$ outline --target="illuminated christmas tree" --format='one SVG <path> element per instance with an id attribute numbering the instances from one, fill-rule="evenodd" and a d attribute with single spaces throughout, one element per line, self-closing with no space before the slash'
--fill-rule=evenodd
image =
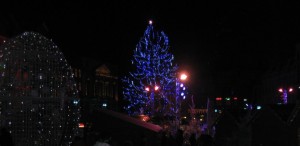
<path id="1" fill-rule="evenodd" d="M 175 114 L 175 74 L 178 67 L 171 62 L 174 60 L 173 54 L 169 53 L 169 41 L 167 36 L 164 32 L 155 30 L 151 20 L 149 23 L 143 36 L 138 43 L 134 52 L 133 55 L 132 63 L 135 68 L 134 72 L 130 72 L 128 76 L 123 79 L 124 85 L 125 83 L 123 93 L 125 100 L 127 100 L 129 104 L 125 108 L 130 115 L 139 115 L 144 114 L 148 115 L 152 117 L 157 116 L 171 116 Z"/>
<path id="2" fill-rule="evenodd" d="M 39 34 L 31 32 L 26 32 L 18 36 L 9 40 L 1 46 L 0 63 L 0 121 L 1 127 L 7 128 L 11 134 L 16 146 L 31 145 L 39 146 L 52 145 L 69 145 L 77 133 L 77 129 L 79 120 L 79 100 L 75 82 L 71 73 L 71 69 L 59 48 L 50 40 Z"/>

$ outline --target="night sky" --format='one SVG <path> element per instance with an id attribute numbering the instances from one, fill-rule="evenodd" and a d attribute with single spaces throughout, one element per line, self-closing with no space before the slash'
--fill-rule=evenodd
<path id="1" fill-rule="evenodd" d="M 300 42 L 300 5 L 295 3 L 267 1 L 251 1 L 251 3 L 229 3 L 225 1 L 221 3 L 214 3 L 202 1 L 196 3 L 192 2 L 171 2 L 153 1 L 134 2 L 105 0 L 89 2 L 85 1 L 77 2 L 52 2 L 48 1 L 34 2 L 10 3 L 1 11 L 0 28 L 2 34 L 10 37 L 25 31 L 39 31 L 56 43 L 70 61 L 79 57 L 89 57 L 119 65 L 120 75 L 127 74 L 131 56 L 135 47 L 146 28 L 148 20 L 152 19 L 156 28 L 162 30 L 169 36 L 171 51 L 175 57 L 175 61 L 181 69 L 190 73 L 189 85 L 194 95 L 204 97 L 209 95 L 218 96 L 232 95 L 249 96 L 253 85 L 258 84 L 264 72 L 269 68 L 279 63 L 285 62 L 294 56 L 296 43 Z M 14 25 L 9 24 L 14 21 L 18 23 Z"/>

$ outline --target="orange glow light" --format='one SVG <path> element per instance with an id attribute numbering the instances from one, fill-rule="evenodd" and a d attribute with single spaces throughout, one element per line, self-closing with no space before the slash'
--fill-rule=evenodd
<path id="1" fill-rule="evenodd" d="M 85 127 L 84 123 L 79 123 L 79 128 L 84 128 Z"/>
<path id="2" fill-rule="evenodd" d="M 146 91 L 150 91 L 150 88 L 148 87 L 145 88 Z"/>
<path id="3" fill-rule="evenodd" d="M 185 74 L 181 74 L 180 76 L 180 80 L 186 80 L 187 79 L 187 75 Z"/>
<path id="4" fill-rule="evenodd" d="M 158 86 L 155 86 L 155 91 L 156 91 L 160 88 Z"/>

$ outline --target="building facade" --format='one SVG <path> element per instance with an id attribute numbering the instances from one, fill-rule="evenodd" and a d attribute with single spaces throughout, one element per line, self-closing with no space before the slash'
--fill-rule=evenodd
<path id="1" fill-rule="evenodd" d="M 84 58 L 80 60 L 77 60 L 77 64 L 73 64 L 72 69 L 74 76 L 82 103 L 82 111 L 88 111 L 100 109 L 108 109 L 116 111 L 119 109 L 118 105 L 119 97 L 118 84 L 118 80 L 117 71 L 115 66 L 110 64 L 95 60 Z"/>

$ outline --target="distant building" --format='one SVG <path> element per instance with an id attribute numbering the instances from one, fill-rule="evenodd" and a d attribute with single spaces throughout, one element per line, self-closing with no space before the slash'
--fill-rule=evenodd
<path id="1" fill-rule="evenodd" d="M 78 60 L 70 64 L 73 64 L 72 68 L 74 75 L 74 77 L 77 83 L 77 89 L 79 92 L 82 103 L 82 110 L 87 112 L 92 110 L 101 109 L 108 109 L 116 111 L 118 110 L 118 103 L 119 99 L 118 92 L 118 79 L 116 67 L 113 65 L 99 61 L 85 58 Z"/>
<path id="2" fill-rule="evenodd" d="M 245 120 L 240 120 L 245 118 L 246 114 L 246 112 L 242 110 L 233 110 L 225 109 L 222 113 L 216 120 L 213 124 L 213 128 L 214 130 L 212 135 L 214 138 L 216 145 L 241 146 L 250 146 L 251 144 L 251 132 L 249 131 L 249 127 L 242 122 L 247 121 Z"/>
<path id="3" fill-rule="evenodd" d="M 214 132 L 213 125 L 216 121 L 222 114 L 223 112 L 228 110 L 237 111 L 245 111 L 255 108 L 249 103 L 247 98 L 233 97 L 228 96 L 226 97 L 222 97 L 208 98 L 207 107 L 207 133 L 211 135 L 213 135 Z"/>

